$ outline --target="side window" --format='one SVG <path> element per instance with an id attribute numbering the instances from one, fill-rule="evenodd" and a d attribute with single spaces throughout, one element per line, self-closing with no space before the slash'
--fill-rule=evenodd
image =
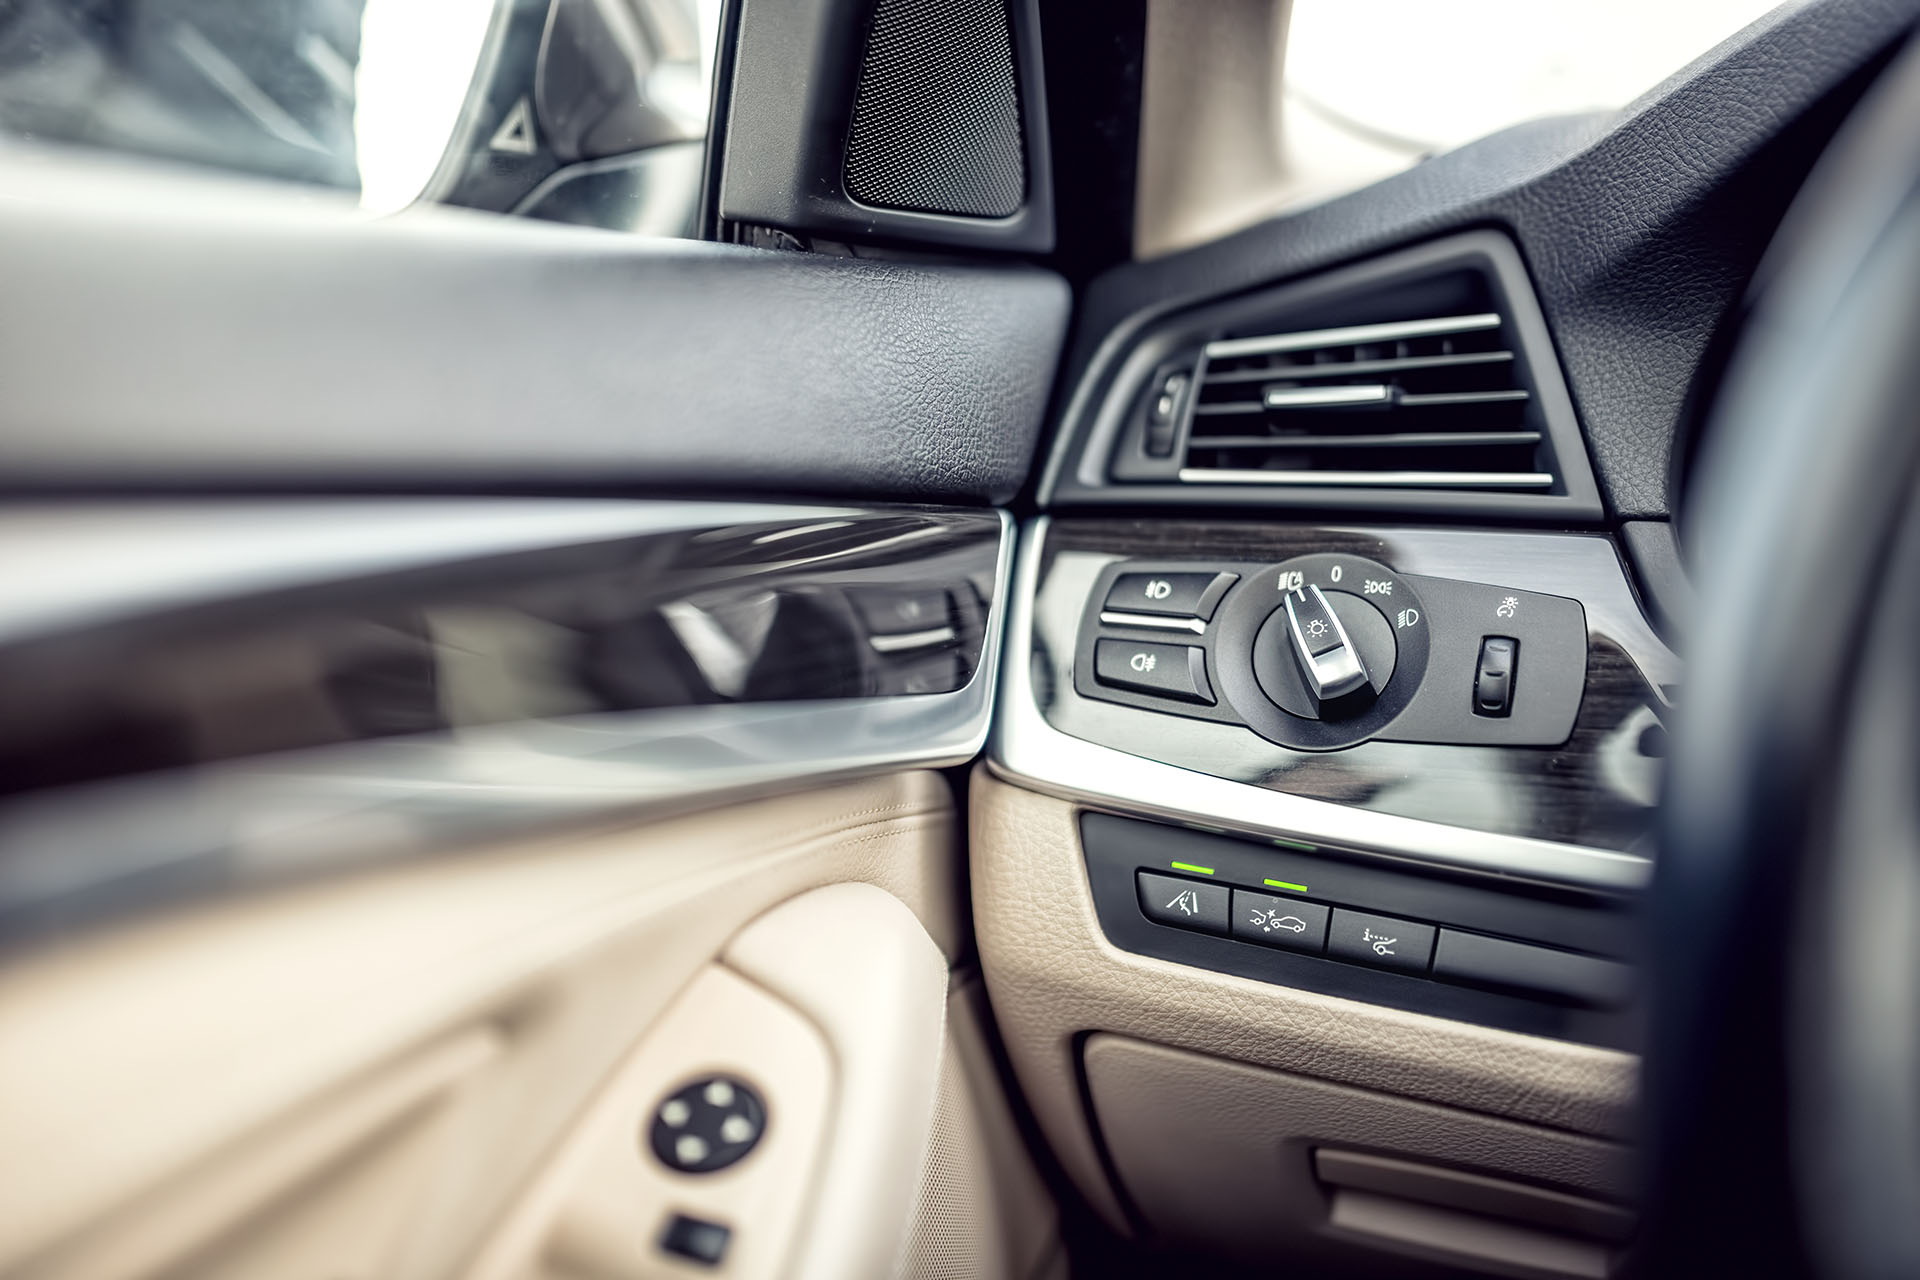
<path id="1" fill-rule="evenodd" d="M 0 0 L 0 133 L 35 143 L 75 144 L 232 170 L 353 192 L 369 212 L 389 213 L 419 202 L 435 202 L 665 236 L 693 234 L 707 126 L 711 69 L 720 0 Z"/>

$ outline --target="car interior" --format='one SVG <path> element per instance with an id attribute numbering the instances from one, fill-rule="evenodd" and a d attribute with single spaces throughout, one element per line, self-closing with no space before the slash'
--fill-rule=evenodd
<path id="1" fill-rule="evenodd" d="M 0 1276 L 50 1280 L 993 1280 L 1920 1277 L 1920 60 L 1920 0 L 1535 0 L 0 0 Z"/>

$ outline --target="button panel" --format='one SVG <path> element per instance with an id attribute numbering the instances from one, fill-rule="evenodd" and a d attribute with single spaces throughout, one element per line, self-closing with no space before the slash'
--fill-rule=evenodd
<path id="1" fill-rule="evenodd" d="M 1434 978 L 1452 984 L 1494 988 L 1562 1003 L 1609 1009 L 1625 1005 L 1631 994 L 1631 968 L 1622 962 L 1308 900 L 1140 868 L 1135 872 L 1139 907 L 1149 921 L 1182 929 L 1230 935 L 1232 939 L 1396 973 Z M 1205 869 L 1182 863 L 1169 865 L 1198 872 Z"/>
<path id="2" fill-rule="evenodd" d="M 1090 892 L 1103 938 L 1122 950 L 1176 964 L 1351 1000 L 1529 1034 L 1625 1049 L 1638 1047 L 1643 1025 L 1632 1009 L 1640 978 L 1633 963 L 1642 939 L 1631 900 L 1610 895 L 1549 894 L 1481 878 L 1469 880 L 1409 864 L 1277 837 L 1264 840 L 1088 811 L 1077 822 Z M 1193 912 L 1169 907 L 1187 889 L 1194 889 Z M 1334 931 L 1356 945 L 1329 945 Z M 1224 931 L 1218 904 L 1229 905 Z M 1593 985 L 1575 987 L 1578 974 Z"/>
<path id="3" fill-rule="evenodd" d="M 1054 569 L 1085 581 L 1074 642 L 1072 689 L 1080 697 L 1194 719 L 1237 725 L 1268 741 L 1293 750 L 1337 751 L 1375 741 L 1501 746 L 1560 746 L 1569 740 L 1583 703 L 1589 662 L 1586 612 L 1577 600 L 1485 583 L 1408 574 L 1363 554 L 1318 551 L 1261 561 L 1110 559 L 1096 569 Z M 1111 664 L 1109 640 L 1176 643 L 1187 647 L 1190 678 L 1141 680 Z M 1105 716 L 1092 728 L 1093 740 L 1185 766 L 1187 760 L 1152 755 L 1152 729 Z M 1518 656 L 1527 652 L 1525 689 L 1518 688 Z M 1072 714 L 1068 703 L 1048 712 L 1055 723 Z M 1207 741 L 1204 749 L 1219 759 L 1225 741 Z"/>

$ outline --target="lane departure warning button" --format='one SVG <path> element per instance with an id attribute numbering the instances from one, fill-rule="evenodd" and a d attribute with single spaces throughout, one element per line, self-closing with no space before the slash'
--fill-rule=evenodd
<path id="1" fill-rule="evenodd" d="M 1141 871 L 1137 875 L 1139 899 L 1144 915 L 1158 923 L 1224 934 L 1228 932 L 1230 891 L 1226 886 L 1199 882 Z"/>

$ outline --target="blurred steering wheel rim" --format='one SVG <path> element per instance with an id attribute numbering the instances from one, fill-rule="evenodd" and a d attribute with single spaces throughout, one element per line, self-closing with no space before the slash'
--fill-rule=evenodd
<path id="1" fill-rule="evenodd" d="M 1646 1075 L 1647 1224 L 1640 1260 L 1644 1272 L 1855 1277 L 1920 1276 L 1920 721 L 1920 505 L 1915 502 L 1920 429 L 1920 47 L 1910 43 L 1867 94 L 1815 168 L 1769 251 L 1753 306 L 1711 413 L 1688 518 L 1690 562 L 1699 593 L 1663 805 L 1660 850 L 1649 900 L 1651 1013 Z"/>

